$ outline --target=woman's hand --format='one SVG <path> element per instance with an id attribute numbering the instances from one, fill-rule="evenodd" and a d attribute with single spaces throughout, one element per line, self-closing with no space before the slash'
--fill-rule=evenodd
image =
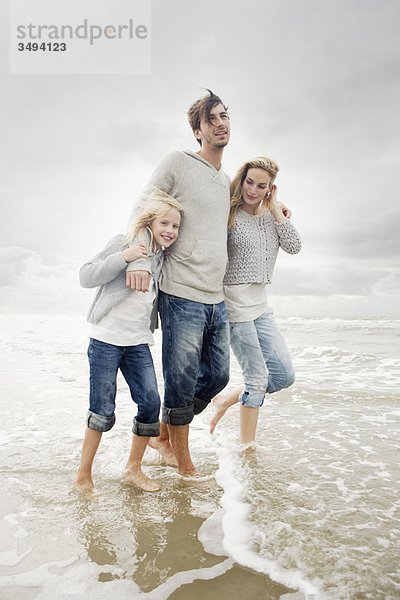
<path id="1" fill-rule="evenodd" d="M 276 210 L 278 206 L 277 199 L 277 186 L 273 184 L 270 188 L 268 194 L 268 202 L 269 208 L 271 211 Z"/>
<path id="2" fill-rule="evenodd" d="M 123 251 L 122 253 L 124 260 L 128 263 L 135 261 L 142 258 L 146 258 L 148 255 L 148 251 L 144 245 L 133 245 Z"/>
<path id="3" fill-rule="evenodd" d="M 273 216 L 278 223 L 282 223 L 292 215 L 291 211 L 286 205 L 281 202 L 277 201 L 277 185 L 272 185 L 268 196 L 269 202 L 269 208 Z"/>

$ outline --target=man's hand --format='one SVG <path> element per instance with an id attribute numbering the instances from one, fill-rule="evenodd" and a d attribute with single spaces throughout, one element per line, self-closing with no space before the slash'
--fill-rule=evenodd
<path id="1" fill-rule="evenodd" d="M 126 273 L 126 286 L 134 290 L 145 292 L 149 291 L 150 282 L 151 278 L 151 274 L 147 271 L 131 271 Z"/>
<path id="2" fill-rule="evenodd" d="M 277 202 L 277 204 L 281 210 L 281 211 L 284 216 L 285 217 L 289 219 L 291 217 L 292 213 L 292 212 L 286 205 L 281 202 Z"/>

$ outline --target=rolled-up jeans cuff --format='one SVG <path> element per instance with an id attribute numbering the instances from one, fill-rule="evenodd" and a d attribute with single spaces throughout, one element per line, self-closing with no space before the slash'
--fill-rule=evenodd
<path id="1" fill-rule="evenodd" d="M 111 416 L 105 416 L 97 414 L 89 410 L 87 414 L 87 427 L 94 430 L 101 432 L 105 432 L 110 430 L 114 426 L 116 418 L 115 414 Z"/>
<path id="2" fill-rule="evenodd" d="M 210 401 L 201 400 L 201 399 L 195 397 L 194 400 L 194 415 L 198 415 L 199 414 L 209 405 Z"/>
<path id="3" fill-rule="evenodd" d="M 252 408 L 259 408 L 263 405 L 265 397 L 265 392 L 247 392 L 245 391 L 240 395 L 239 400 L 241 405 Z"/>
<path id="4" fill-rule="evenodd" d="M 160 434 L 160 422 L 158 421 L 151 423 L 142 423 L 137 421 L 136 418 L 133 418 L 133 422 L 132 431 L 135 435 L 139 436 L 143 436 L 158 437 Z"/>
<path id="5" fill-rule="evenodd" d="M 182 407 L 169 408 L 163 405 L 162 412 L 162 419 L 163 423 L 174 426 L 185 425 L 189 424 L 193 419 L 194 415 L 193 408 L 193 402 L 192 404 Z"/>

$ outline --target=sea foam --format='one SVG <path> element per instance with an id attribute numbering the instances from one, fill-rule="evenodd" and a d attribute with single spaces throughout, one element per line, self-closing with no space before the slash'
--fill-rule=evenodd
<path id="1" fill-rule="evenodd" d="M 317 598 L 318 590 L 317 584 L 306 580 L 300 570 L 288 570 L 283 568 L 275 561 L 269 560 L 259 555 L 251 548 L 255 537 L 255 528 L 248 518 L 250 507 L 243 502 L 242 497 L 244 490 L 244 485 L 235 472 L 234 457 L 235 449 L 226 447 L 219 447 L 217 451 L 219 462 L 219 467 L 216 473 L 216 479 L 223 489 L 223 495 L 221 499 L 221 504 L 225 512 L 222 520 L 223 546 L 228 555 L 241 565 L 267 575 L 277 582 L 292 588 L 300 590 L 307 597 Z"/>

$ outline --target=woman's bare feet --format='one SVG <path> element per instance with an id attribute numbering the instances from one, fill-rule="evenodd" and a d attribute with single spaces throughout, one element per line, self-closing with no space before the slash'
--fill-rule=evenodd
<path id="1" fill-rule="evenodd" d="M 74 487 L 77 491 L 86 496 L 91 497 L 94 491 L 94 484 L 91 476 L 81 475 L 79 471 L 74 481 Z"/>
<path id="2" fill-rule="evenodd" d="M 174 452 L 170 443 L 168 439 L 166 440 L 160 440 L 157 438 L 151 438 L 148 445 L 152 448 L 159 452 L 163 462 L 165 465 L 177 468 L 177 461 Z"/>
<path id="3" fill-rule="evenodd" d="M 221 393 L 216 395 L 212 400 L 214 407 L 215 411 L 213 416 L 210 422 L 210 433 L 213 433 L 218 422 L 224 415 L 227 409 L 235 404 L 239 402 L 240 396 L 244 389 L 244 386 L 239 386 L 232 389 L 226 389 Z"/>
<path id="4" fill-rule="evenodd" d="M 229 406 L 226 402 L 226 398 L 223 394 L 219 394 L 213 398 L 212 401 L 214 408 L 214 414 L 210 422 L 210 434 L 213 434 L 216 426 L 219 421 L 224 415 L 226 411 Z"/>
<path id="5" fill-rule="evenodd" d="M 160 490 L 159 484 L 154 481 L 150 479 L 144 474 L 140 468 L 135 470 L 126 468 L 124 472 L 122 477 L 123 481 L 129 484 L 132 484 L 141 489 L 145 491 L 151 492 L 155 492 Z"/>

